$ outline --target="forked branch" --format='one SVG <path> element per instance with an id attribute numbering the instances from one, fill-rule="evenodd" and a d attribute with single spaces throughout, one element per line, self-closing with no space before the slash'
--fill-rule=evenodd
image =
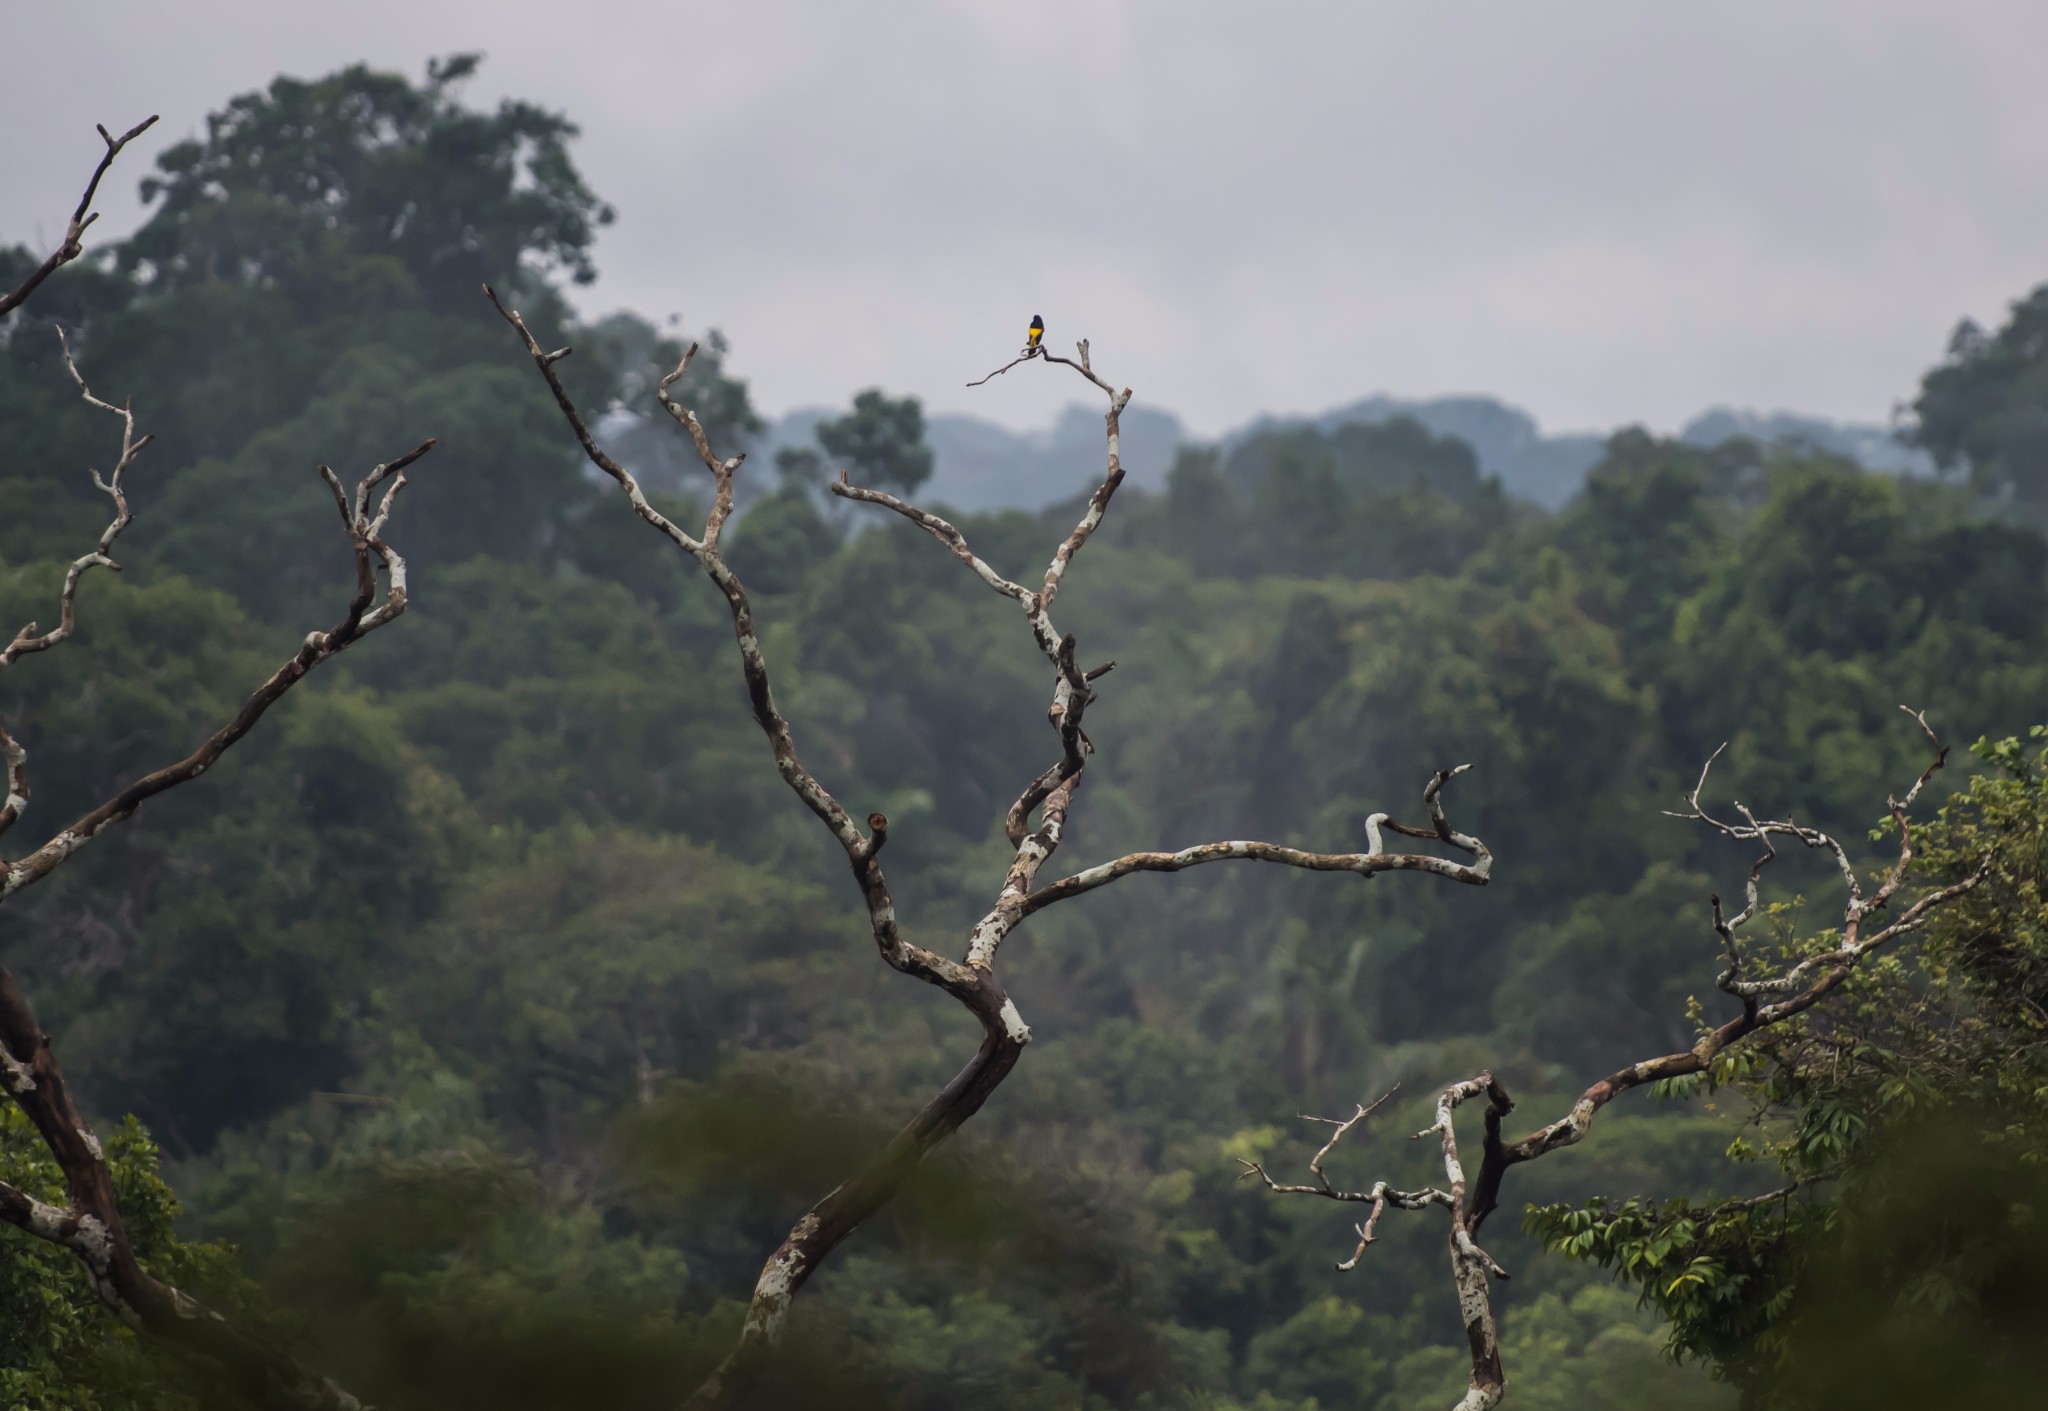
<path id="1" fill-rule="evenodd" d="M 1747 871 L 1742 910 L 1727 916 L 1718 895 L 1710 900 L 1712 923 L 1725 959 L 1718 986 L 1741 1003 L 1741 1012 L 1703 1033 L 1691 1048 L 1634 1063 L 1589 1086 L 1565 1115 L 1512 1144 L 1500 1138 L 1501 1121 L 1514 1104 L 1490 1072 L 1443 1090 L 1434 1126 L 1419 1135 L 1440 1134 L 1450 1183 L 1449 1193 L 1409 1193 L 1419 1204 L 1444 1203 L 1452 1215 L 1452 1265 L 1473 1357 L 1473 1380 L 1458 1411 L 1478 1411 L 1499 1401 L 1505 1389 L 1485 1278 L 1507 1276 L 1476 1243 L 1477 1232 L 1498 1203 L 1506 1170 L 1583 1140 L 1598 1112 L 1620 1094 L 1648 1083 L 1705 1072 L 1719 1056 L 1758 1033 L 1802 1014 L 1840 988 L 1872 953 L 1921 928 L 1934 913 L 1979 885 L 1991 859 L 1957 882 L 1928 889 L 1896 913 L 1892 909 L 1914 857 L 1914 835 L 1908 809 L 1949 753 L 1920 712 L 1903 707 L 1933 746 L 1933 758 L 1902 797 L 1887 800 L 1898 835 L 1898 851 L 1867 895 L 1845 846 L 1824 831 L 1786 819 L 1761 819 L 1739 801 L 1730 805 L 1741 821 L 1733 823 L 1711 814 L 1700 800 L 1718 749 L 1710 756 L 1679 817 L 1698 821 L 1729 839 L 1763 846 Z M 1775 859 L 1781 839 L 1830 856 L 1844 880 L 1845 902 L 1836 943 L 1796 961 L 1780 974 L 1749 978 L 1760 962 L 1742 948 L 1742 929 L 1758 914 L 1761 872 Z M 1468 1199 L 1451 1118 L 1458 1104 L 1483 1093 L 1487 1096 L 1482 1163 Z M 1383 1183 L 1365 1192 L 1340 1192 L 1322 1175 L 1321 1162 L 1336 1142 L 1335 1136 L 1311 1163 L 1317 1185 L 1281 1185 L 1253 1166 L 1275 1192 L 1374 1203 L 1373 1217 L 1359 1228 L 1361 1255 L 1382 1208 Z M 1438 837 L 1457 843 L 1440 813 L 1432 810 Z M 1336 1133 L 1339 1138 L 1370 1111 L 1363 1108 Z M 1881 912 L 1891 919 L 1872 929 L 1872 919 Z M 1390 1197 L 1384 1203 L 1415 1209 Z M 1339 1268 L 1355 1266 L 1357 1254 Z"/>
<path id="2" fill-rule="evenodd" d="M 1371 1212 L 1363 1223 L 1353 1226 L 1360 1240 L 1350 1257 L 1333 1265 L 1341 1273 L 1355 1269 L 1369 1246 L 1375 1242 L 1378 1222 L 1388 1207 L 1412 1211 L 1432 1205 L 1451 1206 L 1452 1196 L 1445 1191 L 1429 1187 L 1412 1191 L 1396 1189 L 1383 1179 L 1365 1191 L 1347 1191 L 1332 1185 L 1323 1164 L 1341 1140 L 1393 1097 L 1392 1089 L 1370 1104 L 1359 1104 L 1351 1118 L 1337 1119 L 1298 1114 L 1302 1120 L 1328 1124 L 1334 1129 L 1330 1138 L 1310 1159 L 1307 1167 L 1316 1180 L 1315 1185 L 1277 1183 L 1261 1162 L 1243 1161 L 1243 1178 L 1258 1177 L 1270 1191 L 1281 1194 L 1300 1194 L 1318 1196 L 1338 1201 L 1370 1204 Z"/>
<path id="3" fill-rule="evenodd" d="M 873 813 L 865 835 L 848 812 L 798 759 L 791 725 L 776 706 L 747 591 L 720 551 L 720 535 L 732 508 L 732 480 L 742 458 L 720 458 L 694 413 L 669 397 L 696 350 L 693 345 L 657 392 L 662 406 L 690 438 L 714 484 L 713 506 L 701 532 L 687 532 L 651 507 L 633 474 L 602 448 L 554 368 L 570 349 L 545 350 L 521 317 L 487 288 L 492 304 L 520 339 L 589 460 L 622 489 L 635 512 L 697 563 L 727 600 L 753 709 L 783 779 L 841 844 L 866 902 L 871 930 L 882 956 L 891 966 L 941 987 L 961 1001 L 983 1025 L 983 1041 L 975 1057 L 877 1156 L 800 1219 L 761 1269 L 737 1346 L 685 1402 L 694 1411 L 731 1406 L 756 1382 L 783 1335 L 791 1302 L 825 1256 L 892 1196 L 922 1157 L 973 1115 L 1015 1064 L 1031 1034 L 1015 1004 L 995 976 L 1000 944 L 1026 916 L 1055 899 L 1093 889 L 1114 877 L 1091 874 L 1038 890 L 1037 875 L 1061 845 L 1068 815 L 1094 747 L 1082 723 L 1114 661 L 1083 670 L 1074 635 L 1060 631 L 1051 614 L 1065 575 L 1101 523 L 1123 478 L 1119 419 L 1131 396 L 1093 373 L 1085 341 L 1077 362 L 1036 351 L 1032 357 L 1071 367 L 1106 395 L 1104 473 L 1075 525 L 1058 544 L 1042 577 L 1032 586 L 1010 580 L 976 555 L 957 526 L 891 494 L 851 485 L 842 472 L 831 493 L 897 513 L 937 540 L 987 587 L 1019 606 L 1034 645 L 1051 666 L 1050 722 L 1060 742 L 1060 759 L 1029 781 L 1004 818 L 1012 853 L 992 907 L 972 928 L 960 962 L 914 946 L 903 939 L 878 856 L 887 837 L 887 819 Z M 1364 872 L 1408 868 L 1483 883 L 1488 860 L 1482 845 L 1448 829 L 1435 799 L 1447 774 L 1440 774 L 1425 795 L 1439 825 L 1434 831 L 1398 829 L 1463 847 L 1478 859 L 1469 867 L 1436 858 L 1391 858 L 1379 851 L 1379 815 L 1368 825 L 1372 854 L 1322 856 L 1263 844 L 1217 845 L 1303 866 Z M 1140 870 L 1177 870 L 1208 857 L 1139 855 L 1105 867 L 1117 876 Z"/>
<path id="4" fill-rule="evenodd" d="M 82 235 L 97 219 L 97 213 L 90 209 L 101 181 L 112 164 L 126 146 L 158 121 L 157 115 L 151 115 L 117 138 L 110 135 L 104 126 L 96 127 L 105 150 L 67 224 L 63 240 L 20 285 L 0 297 L 0 317 L 21 305 L 54 271 L 78 257 L 83 252 Z"/>
<path id="5" fill-rule="evenodd" d="M 375 468 L 356 489 L 357 508 L 343 513 L 356 565 L 356 591 L 343 618 L 331 629 L 309 633 L 297 651 L 251 694 L 236 714 L 184 758 L 134 781 L 20 860 L 0 864 L 0 902 L 40 880 L 111 826 L 130 817 L 145 800 L 200 776 L 249 731 L 286 692 L 314 668 L 402 614 L 408 602 L 405 562 L 381 536 L 392 506 L 406 482 L 405 470 L 437 444 L 431 439 L 396 459 Z M 69 635 L 76 618 L 69 594 L 75 590 L 78 564 L 67 578 L 64 625 L 55 633 L 37 637 L 32 624 L 16 637 L 16 646 L 29 641 L 28 650 L 42 650 Z M 373 513 L 368 512 L 369 490 L 389 476 L 392 482 Z M 333 472 L 323 465 L 317 470 L 341 499 L 340 485 Z M 9 744 L 10 761 L 23 753 L 18 743 Z M 378 601 L 378 569 L 383 569 L 382 601 Z"/>
<path id="6" fill-rule="evenodd" d="M 1497 1404 L 1505 1393 L 1505 1378 L 1500 1356 L 1497 1324 L 1491 1306 L 1490 1279 L 1506 1280 L 1510 1275 L 1474 1240 L 1476 1222 L 1467 1201 L 1467 1184 L 1453 1121 L 1456 1108 L 1475 1097 L 1485 1096 L 1487 1132 L 1492 1140 L 1501 1117 L 1513 1107 L 1512 1099 L 1489 1071 L 1445 1088 L 1438 1096 L 1433 1123 L 1410 1139 L 1439 1138 L 1448 1189 L 1398 1190 L 1382 1179 L 1365 1191 L 1342 1190 L 1331 1183 L 1322 1164 L 1342 1138 L 1381 1107 L 1392 1094 L 1358 1107 L 1351 1119 L 1307 1118 L 1332 1124 L 1337 1130 L 1308 1163 L 1316 1184 L 1277 1183 L 1260 1163 L 1244 1162 L 1247 1177 L 1258 1176 L 1273 1193 L 1369 1204 L 1368 1219 L 1354 1226 L 1359 1242 L 1350 1257 L 1334 1265 L 1341 1273 L 1354 1270 L 1376 1237 L 1377 1224 L 1387 1208 L 1414 1210 L 1437 1206 L 1449 1213 L 1449 1259 L 1471 1355 L 1471 1378 L 1456 1411 L 1482 1411 Z"/>
<path id="7" fill-rule="evenodd" d="M 886 964 L 953 994 L 981 1023 L 984 1038 L 974 1058 L 868 1164 L 805 1214 L 764 1264 L 753 1293 L 738 1345 L 688 1399 L 690 1407 L 723 1407 L 735 1403 L 753 1384 L 782 1338 L 791 1302 L 825 1256 L 892 1197 L 926 1153 L 972 1116 L 1013 1066 L 1031 1032 L 989 969 L 958 962 L 911 943 L 903 936 L 880 856 L 889 834 L 886 816 L 871 812 L 867 831 L 800 760 L 792 726 L 778 706 L 747 590 L 721 552 L 722 531 L 733 508 L 733 479 L 744 457 L 719 457 L 694 412 L 670 396 L 698 349 L 693 343 L 656 391 L 660 405 L 687 435 L 713 481 L 713 503 L 701 532 L 689 533 L 652 507 L 635 476 L 601 447 L 554 367 L 571 349 L 544 350 L 523 319 L 486 286 L 486 295 L 526 348 L 588 459 L 618 485 L 640 517 L 692 558 L 726 599 L 754 718 L 765 735 L 780 777 L 840 843 L 865 904 L 872 938 Z"/>
<path id="8" fill-rule="evenodd" d="M 91 473 L 95 487 L 111 499 L 115 513 L 93 549 L 70 564 L 59 597 L 59 625 L 45 634 L 34 621 L 23 626 L 0 653 L 0 675 L 22 657 L 48 650 L 73 635 L 76 624 L 76 594 L 81 576 L 96 566 L 119 572 L 121 566 L 110 556 L 115 542 L 131 521 L 123 480 L 131 464 L 154 437 L 136 435 L 135 420 L 130 406 L 115 407 L 94 396 L 79 371 L 61 327 L 56 330 L 64 364 L 88 404 L 116 416 L 122 423 L 121 448 L 111 471 L 104 476 L 95 468 Z M 0 719 L 0 756 L 6 768 L 6 794 L 0 802 L 0 836 L 11 828 L 28 806 L 30 789 L 26 752 Z"/>

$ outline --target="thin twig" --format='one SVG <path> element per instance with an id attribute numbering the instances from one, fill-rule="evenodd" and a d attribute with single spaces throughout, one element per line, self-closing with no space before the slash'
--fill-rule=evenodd
<path id="1" fill-rule="evenodd" d="M 104 126 L 98 126 L 97 130 L 106 148 L 68 222 L 62 243 L 20 285 L 0 298 L 0 316 L 7 314 L 24 302 L 53 272 L 82 254 L 82 234 L 97 220 L 97 213 L 90 210 L 100 182 L 118 155 L 128 144 L 158 121 L 158 115 L 151 115 L 117 138 L 112 137 Z"/>

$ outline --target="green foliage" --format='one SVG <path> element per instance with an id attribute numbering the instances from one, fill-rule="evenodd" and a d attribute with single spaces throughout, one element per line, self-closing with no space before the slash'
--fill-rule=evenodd
<path id="1" fill-rule="evenodd" d="M 109 1314 L 92 1291 L 82 1266 L 70 1252 L 0 1225 L 0 1325 L 8 1330 L 0 1345 L 0 1403 L 33 1411 L 191 1411 L 207 1404 L 204 1385 Z M 242 1276 L 235 1252 L 223 1243 L 187 1243 L 174 1232 L 179 1203 L 158 1172 L 158 1150 L 132 1116 L 106 1136 L 104 1145 L 131 1240 L 144 1269 L 225 1307 L 246 1313 L 255 1291 Z M 62 1205 L 63 1176 L 27 1117 L 11 1104 L 0 1108 L 0 1179 L 32 1196 Z"/>
<path id="2" fill-rule="evenodd" d="M 35 312 L 75 326 L 88 376 L 162 434 L 140 470 L 126 576 L 87 579 L 78 641 L 7 673 L 0 708 L 32 753 L 36 796 L 16 840 L 62 823 L 211 730 L 351 586 L 315 461 L 360 468 L 438 435 L 391 532 L 414 566 L 408 618 L 295 692 L 219 771 L 162 799 L 0 915 L 0 937 L 96 1113 L 136 1111 L 172 1151 L 188 1234 L 232 1237 L 275 1323 L 354 1388 L 388 1406 L 662 1406 L 728 1342 L 764 1252 L 971 1053 L 978 1036 L 953 1004 L 876 963 L 839 854 L 784 790 L 747 715 L 722 602 L 591 476 L 474 281 L 489 277 L 524 310 L 603 433 L 679 520 L 702 511 L 703 467 L 648 395 L 681 355 L 678 333 L 621 313 L 579 327 L 557 283 L 583 277 L 603 209 L 569 162 L 567 122 L 525 103 L 466 109 L 455 59 L 416 82 L 359 68 L 238 98 L 152 179 L 152 218 L 112 262 L 65 271 Z M 1390 1213 L 1360 1271 L 1330 1271 L 1351 1243 L 1341 1210 L 1248 1193 L 1235 1159 L 1299 1167 L 1321 1135 L 1292 1120 L 1406 1082 L 1390 1131 L 1415 1130 L 1431 1083 L 1490 1064 L 1541 1114 L 1621 1062 L 1681 1047 L 1727 1011 L 1705 896 L 1733 894 L 1750 859 L 1661 816 L 1725 739 L 1715 789 L 1849 836 L 1923 760 L 1895 702 L 1921 704 L 1952 738 L 2009 733 L 2048 697 L 2048 543 L 1952 487 L 1894 482 L 1830 459 L 1617 435 L 1580 496 L 1554 517 L 1509 500 L 1463 444 L 1401 421 L 1183 449 L 1160 494 L 1127 487 L 1060 599 L 1089 659 L 1119 661 L 1089 719 L 1095 757 L 1061 859 L 1236 835 L 1351 848 L 1377 810 L 1412 822 L 1430 769 L 1470 761 L 1448 804 L 1500 859 L 1485 891 L 1220 867 L 1130 883 L 1031 919 L 1004 960 L 1037 1041 L 980 1120 L 818 1276 L 773 1405 L 1392 1409 L 1448 1404 L 1466 1374 L 1436 1220 Z M 1488 1247 L 1517 1273 L 1502 1314 L 1516 1405 L 1724 1406 L 1730 1390 L 1658 1356 L 1663 1343 L 1749 1385 L 1858 1357 L 1909 1308 L 2002 1346 L 2042 1121 L 2044 770 L 2037 745 L 1987 744 L 1919 850 L 1918 877 L 1955 878 L 1996 840 L 2000 869 L 1904 958 L 1874 969 L 1831 1018 L 1623 1113 L 1569 1157 L 1516 1169 L 1533 1238 L 1489 1226 Z M 953 950 L 1003 873 L 1002 811 L 1048 760 L 1044 667 L 1001 602 L 912 526 L 820 509 L 821 451 L 795 447 L 774 487 L 751 461 L 729 540 L 805 758 L 854 809 L 886 811 L 898 909 L 919 943 Z M 79 404 L 46 326 L 24 317 L 0 333 L 0 622 L 51 616 L 57 582 L 105 521 L 83 468 L 107 462 L 109 425 Z M 1 1352 L 7 1404 L 119 1407 L 199 1397 L 96 1309 L 59 1253 L 5 1236 L 0 1292 L 37 1333 Z M 932 469 L 919 403 L 868 390 L 818 440 L 861 481 L 911 489 Z M 219 1246 L 179 1244 L 148 1144 L 134 1126 L 114 1145 L 148 1255 L 230 1302 L 257 1298 Z M 677 389 L 727 455 L 764 428 L 715 331 Z M 1010 576 L 1038 570 L 1079 509 L 968 518 L 975 549 Z M 1964 1177 L 1890 1167 L 1904 1118 L 1962 1112 Z M 1918 1242 L 1878 1238 L 1929 1180 L 1960 1180 L 1981 1216 Z M 1426 1150 L 1373 1134 L 1337 1159 L 1345 1184 L 1436 1181 Z M 1825 942 L 1810 905 L 1772 913 L 1771 964 Z M 1767 878 L 1781 898 L 1833 895 L 1829 869 L 1787 856 Z M 53 1189 L 15 1117 L 0 1158 L 30 1189 Z M 1793 1197 L 1746 1206 L 1714 1198 L 1796 1179 Z"/>
<path id="3" fill-rule="evenodd" d="M 1515 516 L 1497 481 L 1481 478 L 1472 448 L 1455 439 L 1434 437 L 1418 423 L 1406 418 L 1382 424 L 1344 426 L 1327 433 L 1305 428 L 1260 433 L 1223 456 L 1184 450 L 1170 471 L 1163 504 L 1121 505 L 1110 532 L 1114 541 L 1156 545 L 1184 556 L 1202 573 L 1259 576 L 1284 563 L 1298 577 L 1401 578 L 1454 571 Z"/>
<path id="4" fill-rule="evenodd" d="M 1787 1310 L 1800 1266 L 1782 1253 L 1799 1219 L 1781 1202 L 1743 1203 L 1697 1208 L 1681 1197 L 1654 1204 L 1635 1198 L 1613 1205 L 1597 1198 L 1578 1207 L 1561 1204 L 1530 1207 L 1526 1226 L 1550 1249 L 1574 1259 L 1588 1260 L 1639 1286 L 1642 1301 L 1671 1326 L 1669 1349 L 1676 1356 L 1711 1361 L 1726 1374 L 1755 1379 L 1769 1368 L 1771 1355 L 1782 1341 L 1777 1325 Z"/>
<path id="5" fill-rule="evenodd" d="M 457 102 L 456 88 L 478 68 L 480 56 L 467 53 L 429 64 L 424 86 L 359 64 L 312 82 L 280 77 L 264 92 L 241 95 L 208 119 L 206 138 L 174 144 L 157 159 L 162 175 L 144 179 L 141 194 L 158 209 L 122 250 L 122 261 L 162 289 L 223 280 L 294 287 L 325 282 L 328 264 L 354 256 L 385 257 L 404 270 L 430 302 L 468 305 L 481 281 L 510 282 L 527 263 L 560 269 L 580 284 L 595 278 L 588 246 L 613 213 L 582 184 L 567 151 L 577 129 L 564 118 L 524 102 L 504 101 L 494 114 L 473 113 Z"/>
<path id="6" fill-rule="evenodd" d="M 1528 1222 L 1548 1247 L 1617 1272 L 1670 1324 L 1673 1353 L 1711 1362 L 1721 1374 L 1786 1404 L 1917 1404 L 1967 1383 L 1994 1400 L 2028 1383 L 2026 1347 L 2048 1303 L 2034 1231 L 2048 1106 L 2048 805 L 2048 749 L 2009 738 L 1974 748 L 1984 767 L 1920 834 L 1915 880 L 1929 886 L 1960 880 L 1992 860 L 1980 884 L 1933 918 L 1917 955 L 1869 966 L 1840 1005 L 1724 1056 L 1711 1073 L 1665 1085 L 1667 1097 L 1732 1090 L 1752 1105 L 1760 1130 L 1731 1154 L 1771 1160 L 1791 1183 L 1784 1198 L 1698 1207 L 1684 1200 L 1534 1207 Z M 1795 940 L 1789 955 L 1834 943 L 1825 933 Z"/>
<path id="7" fill-rule="evenodd" d="M 1950 339 L 1946 361 L 1927 373 L 1913 407 L 1917 420 L 1910 437 L 1946 468 L 1963 468 L 1979 491 L 2016 502 L 2037 522 L 2048 499 L 2048 425 L 2042 417 L 2048 398 L 2048 285 L 2013 303 L 2007 323 L 1991 334 L 1969 320 L 1962 321 Z"/>

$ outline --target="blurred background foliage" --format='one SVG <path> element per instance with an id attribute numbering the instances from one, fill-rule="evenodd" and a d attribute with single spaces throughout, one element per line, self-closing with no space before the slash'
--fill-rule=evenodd
<path id="1" fill-rule="evenodd" d="M 136 476 L 126 575 L 89 582 L 77 643 L 8 674 L 0 704 L 36 763 L 32 827 L 50 828 L 194 740 L 348 595 L 347 557 L 313 462 L 353 471 L 439 436 L 392 536 L 413 561 L 413 612 L 295 697 L 208 780 L 169 796 L 0 915 L 0 939 L 105 1129 L 148 1262 L 273 1326 L 356 1392 L 386 1407 L 660 1407 L 725 1349 L 764 1253 L 973 1050 L 966 1016 L 875 962 L 836 847 L 786 794 L 748 717 L 718 596 L 594 481 L 476 283 L 508 289 L 544 339 L 577 345 L 564 375 L 679 518 L 702 491 L 692 457 L 645 404 L 678 339 L 627 313 L 581 326 L 567 297 L 609 212 L 575 172 L 565 118 L 524 104 L 466 108 L 461 56 L 416 81 L 358 68 L 237 98 L 148 178 L 149 221 L 0 327 L 0 620 L 47 618 L 62 569 L 103 520 L 86 473 L 112 446 L 61 370 L 51 321 L 74 331 L 86 376 L 160 435 Z M 1005 951 L 1010 982 L 1038 1039 L 988 1111 L 818 1277 L 767 1405 L 882 1408 L 1443 1407 L 1466 1376 L 1437 1220 L 1393 1215 L 1356 1273 L 1343 1211 L 1241 1187 L 1239 1157 L 1297 1166 L 1321 1137 L 1296 1119 L 1406 1084 L 1398 1108 L 1336 1160 L 1341 1180 L 1431 1180 L 1429 1153 L 1406 1144 L 1434 1084 L 1492 1066 L 1540 1121 L 1613 1065 L 1692 1042 L 1691 999 L 1719 1014 L 1707 893 L 1735 888 L 1749 859 L 1662 815 L 1725 739 L 1714 792 L 1859 840 L 1923 760 L 1903 699 L 1957 740 L 2014 736 L 2048 713 L 2048 546 L 2039 533 L 2048 373 L 2037 292 L 1998 333 L 1964 330 L 1921 390 L 1915 434 L 1952 472 L 1921 481 L 1743 440 L 1704 450 L 1625 430 L 1558 513 L 1510 497 L 1463 443 L 1399 419 L 1183 449 L 1161 493 L 1126 490 L 1062 596 L 1085 657 L 1120 661 L 1090 719 L 1099 746 L 1060 861 L 1232 835 L 1352 849 L 1374 810 L 1411 818 L 1431 769 L 1470 761 L 1449 806 L 1501 859 L 1487 890 L 1225 868 L 1131 882 L 1033 919 Z M 1926 1405 L 1940 1386 L 1996 1398 L 2025 1383 L 2012 1349 L 2039 1322 L 2043 789 L 2038 755 L 2011 742 L 1958 761 L 1940 787 L 1965 787 L 1923 852 L 1926 877 L 1950 875 L 1995 835 L 2011 862 L 1913 957 L 1872 972 L 1844 1007 L 1692 1090 L 1627 1103 L 1582 1147 L 1516 1173 L 1490 1246 L 1509 1268 L 1504 1350 L 1517 1406 Z M 853 809 L 886 811 L 898 904 L 918 942 L 952 951 L 1001 878 L 1001 810 L 1051 756 L 1044 671 L 1012 611 L 909 525 L 854 519 L 818 486 L 844 460 L 901 487 L 931 473 L 918 403 L 871 389 L 755 482 L 730 540 L 806 758 Z M 229 1404 L 102 1316 L 65 1257 L 0 1230 L 0 1400 L 77 1409 Z M 1044 561 L 1080 505 L 965 518 L 977 551 L 1013 576 Z M 711 333 L 681 392 L 730 451 L 764 428 Z M 1787 857 L 1770 877 L 1790 944 L 1828 923 L 1828 870 Z M 19 1118 L 3 1117 L 0 1171 L 36 1191 L 57 1181 Z M 1714 1203 L 1785 1179 L 1800 1192 L 1737 1222 Z"/>

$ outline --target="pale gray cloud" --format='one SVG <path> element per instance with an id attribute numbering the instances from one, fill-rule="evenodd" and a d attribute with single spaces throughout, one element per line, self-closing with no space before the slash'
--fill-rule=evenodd
<path id="1" fill-rule="evenodd" d="M 1681 6 L 1610 0 L 1534 4 L 1220 3 L 1210 0 L 914 0 L 882 5 L 620 1 L 577 9 L 522 0 L 358 0 L 347 6 L 104 0 L 15 16 L 10 84 L 0 96 L 7 159 L 0 236 L 52 235 L 95 148 L 89 124 L 161 110 L 166 140 L 198 130 L 209 107 L 284 70 L 311 75 L 359 58 L 416 72 L 427 55 L 476 48 L 491 56 L 472 96 L 521 95 L 567 111 L 585 128 L 579 159 L 622 218 L 602 239 L 594 303 L 724 325 L 764 404 L 779 410 L 877 384 L 1018 425 L 1042 423 L 1071 390 L 1040 378 L 961 387 L 1007 352 L 1030 313 L 1044 313 L 1056 342 L 1088 334 L 1108 368 L 1207 433 L 1263 411 L 1312 410 L 1369 393 L 1494 392 L 1533 408 L 1548 425 L 1675 424 L 1717 401 L 1875 420 L 1911 389 L 1959 314 L 1997 318 L 2005 302 L 2048 274 L 2047 8 L 2027 0 L 1833 0 Z M 109 225 L 132 223 L 135 163 L 124 174 Z"/>

